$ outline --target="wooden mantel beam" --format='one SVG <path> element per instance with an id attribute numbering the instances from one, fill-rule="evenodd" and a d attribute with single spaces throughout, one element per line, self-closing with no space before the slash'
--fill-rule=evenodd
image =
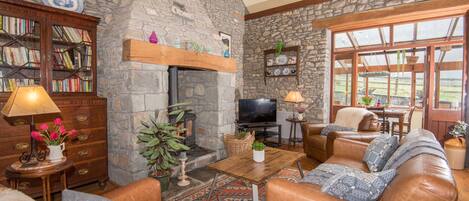
<path id="1" fill-rule="evenodd" d="M 162 45 L 152 44 L 148 42 L 137 40 L 129 39 L 123 42 L 123 61 L 134 61 L 144 63 L 164 65 L 185 67 L 193 69 L 210 70 L 224 72 L 234 73 L 237 71 L 236 62 L 234 59 L 202 53 L 198 53 L 168 46 Z"/>
<path id="2" fill-rule="evenodd" d="M 327 28 L 333 31 L 344 31 L 368 27 L 378 26 L 409 21 L 414 21 L 432 18 L 459 15 L 464 15 L 469 9 L 469 0 L 430 0 L 427 1 L 377 9 L 358 13 L 347 14 L 335 17 L 321 19 L 313 21 L 313 27 L 321 29 L 323 28 Z"/>

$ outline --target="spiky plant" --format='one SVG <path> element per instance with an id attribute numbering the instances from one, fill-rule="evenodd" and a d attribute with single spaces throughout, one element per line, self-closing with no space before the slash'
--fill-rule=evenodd
<path id="1" fill-rule="evenodd" d="M 139 131 L 138 142 L 144 145 L 143 149 L 140 153 L 143 157 L 147 159 L 147 164 L 153 176 L 163 176 L 171 173 L 171 168 L 179 164 L 175 156 L 177 152 L 191 149 L 182 143 L 183 137 L 177 135 L 185 130 L 177 126 L 181 121 L 186 111 L 181 107 L 188 105 L 188 103 L 181 103 L 170 106 L 171 111 L 168 115 L 176 115 L 176 122 L 164 123 L 157 122 L 152 116 L 148 122 L 142 122 L 143 128 Z"/>

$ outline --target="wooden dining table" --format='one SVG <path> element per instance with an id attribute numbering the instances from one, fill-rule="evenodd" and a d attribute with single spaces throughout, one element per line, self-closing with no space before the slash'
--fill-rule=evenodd
<path id="1" fill-rule="evenodd" d="M 403 109 L 395 109 L 391 108 L 389 109 L 385 109 L 384 116 L 387 118 L 396 118 L 398 119 L 399 129 L 399 139 L 402 139 L 404 126 L 404 119 L 407 112 L 407 110 Z M 384 113 L 378 112 L 375 114 L 379 117 L 383 118 L 383 114 Z M 373 108 L 368 108 L 369 110 L 373 110 Z"/>

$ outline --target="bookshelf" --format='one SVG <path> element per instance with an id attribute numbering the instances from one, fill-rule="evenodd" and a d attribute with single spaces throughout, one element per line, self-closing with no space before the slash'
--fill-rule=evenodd
<path id="1" fill-rule="evenodd" d="M 44 87 L 62 112 L 58 114 L 42 115 L 35 116 L 36 127 L 42 123 L 51 123 L 55 117 L 61 117 L 67 129 L 76 129 L 78 133 L 77 139 L 66 141 L 65 155 L 74 162 L 74 169 L 67 173 L 68 188 L 72 188 L 86 184 L 96 182 L 104 185 L 108 179 L 107 164 L 107 100 L 96 95 L 96 30 L 99 19 L 94 17 L 44 6 L 39 4 L 18 0 L 0 0 L 0 109 L 7 102 L 11 90 L 16 86 L 37 84 Z M 0 185 L 9 185 L 6 178 L 5 169 L 30 147 L 29 117 L 8 118 L 3 116 L 0 120 L 0 157 L 2 161 L 0 165 Z M 25 179 L 18 182 L 19 190 L 34 198 L 40 197 L 42 193 L 41 179 Z M 63 190 L 58 177 L 51 177 L 50 191 L 54 193 Z M 91 154 L 80 155 L 80 152 Z M 41 144 L 40 149 L 45 148 Z"/>
<path id="2" fill-rule="evenodd" d="M 0 97 L 8 97 L 10 92 L 18 86 L 29 85 L 43 85 L 52 96 L 96 96 L 96 28 L 99 20 L 93 17 L 49 8 L 44 6 L 25 3 L 15 3 L 8 1 L 0 1 Z M 22 5 L 18 7 L 13 4 Z"/>

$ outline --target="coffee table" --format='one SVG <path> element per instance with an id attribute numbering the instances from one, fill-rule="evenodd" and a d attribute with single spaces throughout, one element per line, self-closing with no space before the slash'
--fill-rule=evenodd
<path id="1" fill-rule="evenodd" d="M 258 163 L 253 160 L 253 154 L 251 150 L 243 153 L 208 165 L 208 169 L 212 169 L 217 172 L 213 179 L 207 199 L 210 200 L 211 195 L 215 187 L 217 175 L 221 173 L 251 182 L 252 186 L 252 193 L 253 201 L 259 201 L 258 189 L 258 185 L 264 183 L 267 178 L 277 173 L 282 169 L 288 167 L 296 162 L 296 164 L 302 178 L 304 177 L 303 171 L 299 160 L 306 156 L 304 153 L 294 152 L 274 148 L 266 147 L 265 152 L 265 161 Z"/>

